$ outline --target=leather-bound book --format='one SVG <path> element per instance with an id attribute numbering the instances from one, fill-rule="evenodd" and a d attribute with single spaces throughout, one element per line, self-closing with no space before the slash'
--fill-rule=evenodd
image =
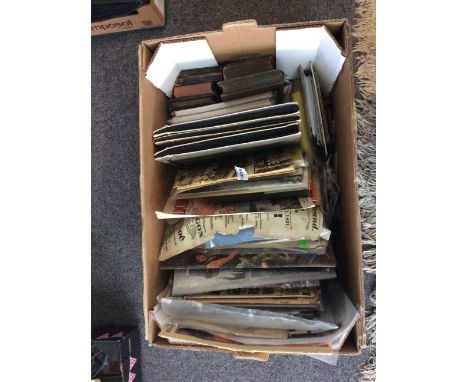
<path id="1" fill-rule="evenodd" d="M 243 97 L 254 94 L 277 89 L 284 84 L 284 75 L 282 71 L 278 70 L 270 70 L 233 78 L 229 80 L 218 82 L 218 85 L 222 90 L 221 98 L 226 101 Z"/>
<path id="2" fill-rule="evenodd" d="M 225 81 L 233 78 L 247 75 L 265 71 L 269 71 L 274 69 L 273 64 L 273 56 L 260 56 L 249 59 L 245 59 L 238 61 L 233 62 L 225 65 L 223 69 L 223 74 Z"/>
<path id="3" fill-rule="evenodd" d="M 174 89 L 173 94 L 175 98 L 187 97 L 191 97 L 200 96 L 198 97 L 207 96 L 212 96 L 217 95 L 216 84 L 215 82 L 203 82 L 205 83 L 200 83 L 185 85 L 175 86 Z"/>

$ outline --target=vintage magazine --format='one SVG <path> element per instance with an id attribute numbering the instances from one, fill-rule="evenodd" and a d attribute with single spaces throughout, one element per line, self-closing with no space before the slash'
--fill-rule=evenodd
<path id="1" fill-rule="evenodd" d="M 193 294 L 215 291 L 242 288 L 250 288 L 282 283 L 309 280 L 321 280 L 335 278 L 336 274 L 333 269 L 325 268 L 318 270 L 303 269 L 299 270 L 241 270 L 233 269 L 195 270 L 191 269 L 183 270 L 175 270 L 174 273 L 172 296 L 183 296 Z"/>
<path id="2" fill-rule="evenodd" d="M 170 198 L 186 198 L 190 199 L 197 198 L 223 198 L 226 200 L 233 200 L 244 199 L 248 197 L 253 199 L 258 198 L 267 199 L 275 197 L 277 199 L 285 197 L 281 195 L 298 196 L 311 196 L 310 188 L 314 178 L 310 176 L 311 172 L 308 167 L 296 169 L 293 173 L 264 178 L 218 184 L 206 186 L 195 189 L 180 192 L 176 194 L 171 193 Z M 314 190 L 319 188 L 314 185 Z"/>
<path id="3" fill-rule="evenodd" d="M 329 230 L 323 231 L 323 214 L 317 207 L 304 210 L 279 212 L 257 213 L 182 219 L 175 225 L 167 225 L 159 259 L 163 261 L 190 249 L 197 247 L 215 238 L 216 234 L 227 235 L 234 235 L 239 233 L 241 229 L 252 228 L 254 237 L 260 239 L 320 240 L 322 234 L 329 236 Z M 251 236 L 245 241 L 253 241 Z"/>
<path id="4" fill-rule="evenodd" d="M 185 169 L 178 169 L 173 187 L 176 194 L 180 192 L 222 183 L 239 181 L 239 177 L 234 166 L 244 169 L 246 174 L 247 179 L 240 179 L 242 180 L 255 179 L 277 175 L 292 173 L 299 167 L 305 166 L 305 161 L 300 150 L 297 146 L 290 146 L 278 149 L 262 151 L 254 154 L 233 157 L 219 158 L 214 161 Z"/>
<path id="5" fill-rule="evenodd" d="M 160 263 L 161 269 L 217 269 L 221 268 L 254 269 L 258 268 L 262 269 L 275 268 L 291 268 L 302 267 L 307 268 L 336 267 L 336 261 L 332 253 L 319 255 L 313 254 L 289 253 L 285 252 L 281 253 L 274 253 L 269 249 L 259 249 L 259 253 L 255 253 L 257 250 L 250 250 L 252 253 L 241 254 L 242 249 L 232 248 L 228 252 L 221 250 L 211 250 L 216 252 L 207 256 L 203 251 L 194 250 L 190 250 Z M 281 249 L 276 250 L 281 252 Z"/>
<path id="6" fill-rule="evenodd" d="M 163 211 L 156 211 L 156 214 L 159 219 L 166 219 L 183 218 L 207 216 L 218 215 L 227 215 L 243 213 L 268 212 L 279 211 L 287 211 L 311 208 L 315 206 L 312 196 L 302 198 L 294 198 L 271 200 L 262 200 L 241 202 L 221 203 L 211 202 L 209 198 L 187 199 L 181 199 L 169 198 L 165 206 Z"/>

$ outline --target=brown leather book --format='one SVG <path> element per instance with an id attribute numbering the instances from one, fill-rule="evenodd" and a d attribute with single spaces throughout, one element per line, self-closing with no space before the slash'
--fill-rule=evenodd
<path id="1" fill-rule="evenodd" d="M 173 93 L 174 97 L 179 98 L 184 97 L 205 96 L 216 95 L 217 93 L 215 89 L 215 82 L 206 82 L 202 83 L 176 86 L 175 85 Z"/>
<path id="2" fill-rule="evenodd" d="M 213 66 L 209 67 L 206 67 L 189 69 L 185 69 L 180 71 L 179 76 L 196 75 L 200 75 L 213 72 L 217 72 L 222 71 L 223 66 Z"/>
<path id="3" fill-rule="evenodd" d="M 217 82 L 223 80 L 223 73 L 221 68 L 217 69 L 217 66 L 214 70 L 205 72 L 185 73 L 182 70 L 177 78 L 175 86 L 194 84 L 206 82 Z"/>
<path id="4" fill-rule="evenodd" d="M 273 64 L 273 56 L 260 56 L 249 59 L 246 59 L 230 63 L 225 65 L 223 69 L 223 75 L 225 80 L 256 73 L 264 71 L 269 71 L 274 69 Z"/>
<path id="5" fill-rule="evenodd" d="M 268 71 L 265 71 L 218 82 L 218 85 L 222 90 L 221 98 L 225 101 L 232 100 L 254 94 L 276 89 L 284 84 L 284 75 L 282 71 L 278 70 L 272 70 Z"/>

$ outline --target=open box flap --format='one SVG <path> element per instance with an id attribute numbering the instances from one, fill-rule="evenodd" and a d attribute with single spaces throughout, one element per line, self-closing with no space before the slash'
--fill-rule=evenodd
<path id="1" fill-rule="evenodd" d="M 327 96 L 330 93 L 343 65 L 345 58 L 340 48 L 329 33 L 324 25 L 320 27 L 316 27 L 293 29 L 276 30 L 276 67 L 284 72 L 287 79 L 299 79 L 299 65 L 306 67 L 311 60 L 318 74 L 321 88 Z"/>

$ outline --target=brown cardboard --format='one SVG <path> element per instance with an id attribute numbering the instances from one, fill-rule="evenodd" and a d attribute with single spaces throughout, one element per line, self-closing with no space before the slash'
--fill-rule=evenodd
<path id="1" fill-rule="evenodd" d="M 230 60 L 234 57 L 244 56 L 256 53 L 275 56 L 275 27 L 257 27 L 256 20 L 247 20 L 240 22 L 232 22 L 224 24 L 221 32 L 210 32 L 205 35 L 209 45 L 213 52 L 218 62 L 225 62 Z"/>
<path id="2" fill-rule="evenodd" d="M 331 97 L 336 123 L 336 146 L 338 158 L 338 180 L 340 187 L 340 212 L 342 223 L 337 230 L 335 252 L 340 281 L 354 304 L 361 306 L 364 312 L 364 295 L 361 259 L 361 242 L 360 219 L 357 188 L 356 131 L 356 118 L 354 102 L 351 43 L 348 23 L 346 19 L 265 26 L 259 26 L 253 21 L 230 23 L 224 26 L 222 31 L 206 32 L 189 35 L 171 37 L 141 42 L 139 49 L 140 100 L 140 168 L 142 229 L 142 251 L 144 275 L 144 294 L 145 336 L 151 346 L 200 351 L 225 352 L 229 350 L 202 346 L 169 344 L 167 340 L 157 336 L 159 329 L 149 313 L 157 302 L 156 297 L 163 288 L 167 280 L 167 274 L 159 270 L 158 256 L 164 231 L 164 223 L 156 218 L 154 211 L 162 209 L 166 201 L 174 174 L 172 168 L 154 160 L 153 131 L 164 126 L 167 117 L 166 96 L 146 79 L 145 73 L 154 52 L 160 42 L 171 42 L 206 37 L 215 56 L 221 63 L 233 54 L 227 49 L 231 43 L 236 52 L 252 52 L 252 45 L 262 53 L 274 51 L 274 28 L 293 28 L 326 25 L 347 56 L 341 72 L 336 81 Z M 364 313 L 362 313 L 339 354 L 355 355 L 360 353 L 361 348 L 365 341 L 364 326 Z M 233 353 L 236 358 L 248 357 L 249 359 L 266 360 L 269 352 L 263 349 L 259 352 L 246 354 L 242 352 Z M 223 35 L 228 41 L 224 42 Z M 255 41 L 250 45 L 249 40 Z"/>
<path id="3" fill-rule="evenodd" d="M 269 354 L 267 353 L 256 353 L 238 352 L 234 352 L 233 355 L 236 359 L 247 360 L 267 361 L 269 358 Z"/>
<path id="4" fill-rule="evenodd" d="M 91 35 L 93 36 L 126 31 L 149 28 L 165 25 L 165 0 L 150 0 L 150 3 L 139 7 L 135 14 L 91 23 Z"/>

